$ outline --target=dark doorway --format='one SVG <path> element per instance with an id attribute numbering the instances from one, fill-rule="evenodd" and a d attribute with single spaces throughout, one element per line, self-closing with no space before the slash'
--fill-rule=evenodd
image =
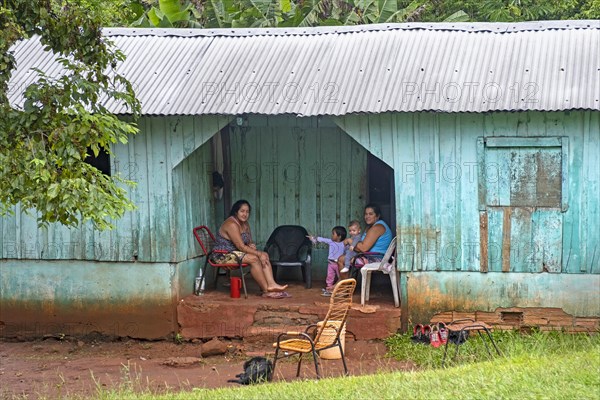
<path id="1" fill-rule="evenodd" d="M 394 235 L 396 226 L 394 171 L 391 167 L 381 160 L 370 153 L 369 152 L 367 161 L 368 175 L 368 202 L 376 204 L 380 206 L 382 214 L 381 218 L 389 225 Z"/>

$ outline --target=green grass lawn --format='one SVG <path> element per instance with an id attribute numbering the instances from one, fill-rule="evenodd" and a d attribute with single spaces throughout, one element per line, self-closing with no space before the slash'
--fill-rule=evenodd
<path id="1" fill-rule="evenodd" d="M 96 397 L 100 399 L 305 399 L 530 399 L 600 399 L 600 335 L 548 333 L 534 332 L 526 336 L 515 332 L 495 332 L 494 337 L 504 356 L 490 359 L 478 338 L 473 337 L 461 346 L 459 357 L 448 364 L 447 368 L 440 367 L 443 350 L 420 344 L 411 343 L 409 335 L 396 335 L 388 339 L 389 356 L 404 360 L 411 360 L 419 366 L 420 371 L 388 373 L 366 376 L 305 381 L 285 382 L 215 390 L 201 389 L 185 392 L 162 395 L 154 395 L 150 393 L 132 393 L 125 384 L 121 390 L 107 391 L 101 389 Z"/>
<path id="2" fill-rule="evenodd" d="M 574 352 L 581 351 L 600 350 L 600 335 L 596 334 L 591 335 L 582 333 L 578 334 L 570 334 L 557 331 L 544 332 L 534 330 L 526 335 L 515 331 L 494 331 L 492 335 L 503 356 L 509 358 L 515 358 L 531 356 L 568 355 Z M 394 335 L 386 340 L 389 351 L 388 355 L 399 360 L 411 360 L 421 368 L 440 368 L 443 355 L 443 349 L 434 349 L 430 346 L 411 342 L 410 335 Z M 480 361 L 490 358 L 483 343 L 474 332 L 467 341 L 460 347 L 458 356 L 455 361 L 449 357 L 454 354 L 455 346 L 451 346 L 448 352 L 447 366 L 451 366 Z M 492 354 L 496 354 L 492 348 Z"/>

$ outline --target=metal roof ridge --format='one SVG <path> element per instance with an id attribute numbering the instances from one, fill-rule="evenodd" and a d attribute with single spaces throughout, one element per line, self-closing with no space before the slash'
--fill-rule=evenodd
<path id="1" fill-rule="evenodd" d="M 600 29 L 600 20 L 560 20 L 554 21 L 502 22 L 429 22 L 407 23 L 390 23 L 344 26 L 297 27 L 257 28 L 217 28 L 213 29 L 191 28 L 140 28 L 106 27 L 102 29 L 104 36 L 147 36 L 170 37 L 204 37 L 227 36 L 239 37 L 250 36 L 290 36 L 338 34 L 383 31 L 412 30 L 447 31 L 506 33 L 529 31 L 558 30 L 585 29 Z"/>

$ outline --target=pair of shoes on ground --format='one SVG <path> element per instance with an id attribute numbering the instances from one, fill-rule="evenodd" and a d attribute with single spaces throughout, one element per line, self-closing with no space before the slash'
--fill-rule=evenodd
<path id="1" fill-rule="evenodd" d="M 322 291 L 321 295 L 325 297 L 331 297 L 333 289 L 334 288 L 323 288 Z"/>
<path id="2" fill-rule="evenodd" d="M 430 325 L 426 325 L 418 324 L 413 327 L 413 335 L 411 338 L 412 341 L 418 343 L 429 344 L 436 349 L 442 345 L 445 345 L 448 340 L 448 330 L 445 323 L 439 321 L 439 323 Z"/>
<path id="3" fill-rule="evenodd" d="M 430 342 L 431 345 L 436 348 L 446 344 L 448 340 L 448 330 L 445 323 L 440 322 L 437 324 L 431 325 Z"/>

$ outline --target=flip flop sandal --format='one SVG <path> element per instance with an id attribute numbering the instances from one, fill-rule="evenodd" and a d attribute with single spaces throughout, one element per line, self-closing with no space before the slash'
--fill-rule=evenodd
<path id="1" fill-rule="evenodd" d="M 292 296 L 288 293 L 284 291 L 280 292 L 272 292 L 264 293 L 262 296 L 262 297 L 274 299 L 279 299 L 288 298 Z"/>
<path id="2" fill-rule="evenodd" d="M 262 294 L 262 297 L 270 299 L 278 299 L 283 298 L 281 294 L 281 292 L 268 292 Z"/>

